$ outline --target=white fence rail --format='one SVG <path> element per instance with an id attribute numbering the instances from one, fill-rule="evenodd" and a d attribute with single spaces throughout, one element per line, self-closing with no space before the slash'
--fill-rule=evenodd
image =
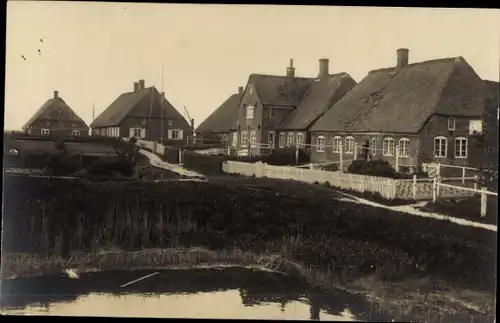
<path id="1" fill-rule="evenodd" d="M 272 166 L 258 162 L 253 164 L 240 162 L 227 161 L 223 163 L 223 171 L 227 173 L 238 174 L 245 176 L 266 177 L 280 179 L 289 179 L 309 183 L 324 183 L 328 182 L 331 185 L 344 189 L 354 190 L 360 192 L 368 191 L 378 193 L 385 198 L 390 199 L 394 199 L 396 194 L 395 180 L 388 178 L 351 174 L 340 172 L 333 172 L 281 166 Z"/>

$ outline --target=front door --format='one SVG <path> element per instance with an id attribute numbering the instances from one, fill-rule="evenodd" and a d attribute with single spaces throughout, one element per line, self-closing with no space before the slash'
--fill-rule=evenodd
<path id="1" fill-rule="evenodd" d="M 268 144 L 270 149 L 274 149 L 275 145 L 275 132 L 272 132 L 272 131 L 268 133 Z"/>

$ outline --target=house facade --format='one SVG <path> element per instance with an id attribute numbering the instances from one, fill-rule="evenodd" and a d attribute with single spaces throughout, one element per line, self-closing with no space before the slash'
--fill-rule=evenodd
<path id="1" fill-rule="evenodd" d="M 185 144 L 187 136 L 192 136 L 192 127 L 176 109 L 165 98 L 164 93 L 160 93 L 154 86 L 146 88 L 144 80 L 134 83 L 134 91 L 122 94 L 95 119 L 91 125 L 93 135 L 134 138 L 158 142 L 161 142 L 166 145 L 172 145 Z"/>
<path id="2" fill-rule="evenodd" d="M 45 102 L 26 123 L 22 128 L 23 132 L 29 135 L 34 136 L 69 137 L 82 136 L 89 136 L 89 127 L 59 95 L 59 91 L 54 91 L 53 97 Z"/>
<path id="3" fill-rule="evenodd" d="M 408 49 L 398 49 L 396 66 L 372 71 L 355 87 L 341 99 L 311 127 L 312 137 L 315 147 L 310 154 L 313 162 L 346 161 L 343 167 L 347 167 L 351 160 L 361 158 L 386 160 L 401 171 L 412 172 L 419 171 L 423 163 L 437 163 L 460 166 L 473 166 L 471 155 L 475 153 L 470 144 L 473 134 L 482 132 L 482 119 L 485 109 L 486 92 L 484 83 L 462 56 L 408 64 Z M 450 169 L 446 172 L 451 175 L 462 169 Z"/>
<path id="4" fill-rule="evenodd" d="M 337 101 L 355 85 L 355 81 L 346 73 L 330 75 L 328 69 L 328 59 L 320 59 L 319 72 L 318 76 L 313 78 L 296 77 L 292 59 L 286 70 L 286 75 L 282 76 L 255 74 L 250 75 L 249 79 L 240 101 L 237 127 L 237 131 L 233 135 L 233 143 L 236 139 L 237 152 L 241 155 L 258 155 L 268 153 L 274 149 L 299 146 L 306 149 L 310 144 L 310 138 L 309 127 Z"/>
<path id="5" fill-rule="evenodd" d="M 243 87 L 239 87 L 237 93 L 233 94 L 226 100 L 195 129 L 197 141 L 206 142 L 219 142 L 227 144 L 230 147 L 235 147 L 236 143 L 232 134 L 237 132 L 238 108 L 243 92 Z"/>

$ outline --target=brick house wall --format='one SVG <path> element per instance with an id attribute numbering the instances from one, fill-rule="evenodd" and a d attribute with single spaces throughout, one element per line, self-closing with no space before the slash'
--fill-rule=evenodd
<path id="1" fill-rule="evenodd" d="M 359 160 L 364 158 L 361 147 L 368 141 L 369 153 L 371 159 L 381 160 L 385 160 L 395 167 L 396 163 L 395 149 L 401 139 L 409 139 L 409 157 L 400 156 L 398 164 L 402 167 L 415 167 L 418 165 L 419 143 L 419 138 L 417 135 L 401 134 L 381 134 L 359 133 L 357 134 L 347 133 L 315 132 L 311 134 L 311 144 L 314 145 L 311 149 L 311 162 L 318 163 L 331 161 L 340 162 L 340 153 L 334 151 L 333 145 L 334 137 L 339 136 L 342 141 L 343 154 L 342 159 L 349 162 L 344 165 L 345 168 L 354 157 L 354 154 L 349 154 L 345 152 L 346 146 L 346 137 L 353 137 L 358 149 L 357 155 Z M 394 141 L 394 154 L 391 156 L 384 156 L 382 151 L 384 138 L 392 138 Z M 316 147 L 317 143 L 317 138 L 324 135 L 326 142 L 325 152 L 318 152 Z M 375 147 L 375 151 L 371 150 Z"/>
<path id="2" fill-rule="evenodd" d="M 69 137 L 73 136 L 73 130 L 79 130 L 79 136 L 89 136 L 89 129 L 87 125 L 82 121 L 60 120 L 49 120 L 50 122 L 47 126 L 46 119 L 37 119 L 31 126 L 31 128 L 25 130 L 30 136 L 41 136 L 42 129 L 50 129 L 50 136 L 54 137 Z"/>
<path id="3" fill-rule="evenodd" d="M 262 105 L 252 83 L 249 83 L 245 89 L 238 108 L 238 142 L 237 149 L 247 149 L 248 146 L 243 146 L 241 140 L 243 131 L 247 131 L 247 140 L 251 139 L 250 138 L 250 131 L 255 129 L 256 133 L 256 142 L 261 142 L 262 134 L 262 120 L 263 112 Z M 254 106 L 254 114 L 253 119 L 246 119 L 246 107 L 249 105 Z M 260 147 L 250 148 L 250 152 L 252 155 L 256 155 L 260 153 Z M 259 131 L 258 125 L 261 126 Z M 267 133 L 266 138 L 267 140 Z"/>
<path id="4" fill-rule="evenodd" d="M 448 130 L 448 116 L 434 115 L 427 122 L 419 133 L 420 142 L 419 153 L 419 164 L 426 163 L 439 163 L 451 165 L 474 167 L 470 161 L 479 158 L 484 153 L 483 149 L 479 149 L 475 148 L 474 140 L 469 133 L 469 120 L 479 120 L 479 118 L 461 117 L 454 117 L 455 121 L 455 130 Z M 440 158 L 434 156 L 434 137 L 441 136 L 447 138 L 447 146 L 446 157 Z M 467 153 L 467 158 L 455 158 L 455 139 L 459 137 L 467 138 L 468 142 Z M 462 169 L 443 168 L 441 172 L 442 176 L 462 176 Z"/>

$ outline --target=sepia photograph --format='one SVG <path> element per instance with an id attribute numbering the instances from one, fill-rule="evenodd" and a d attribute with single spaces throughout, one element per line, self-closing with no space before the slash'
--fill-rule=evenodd
<path id="1" fill-rule="evenodd" d="M 498 180 L 498 143 L 500 84 L 500 9 L 281 5 L 148 3 L 144 2 L 7 1 L 0 293 L 1 316 L 141 317 L 160 318 L 348 321 L 369 322 L 496 323 Z"/>

